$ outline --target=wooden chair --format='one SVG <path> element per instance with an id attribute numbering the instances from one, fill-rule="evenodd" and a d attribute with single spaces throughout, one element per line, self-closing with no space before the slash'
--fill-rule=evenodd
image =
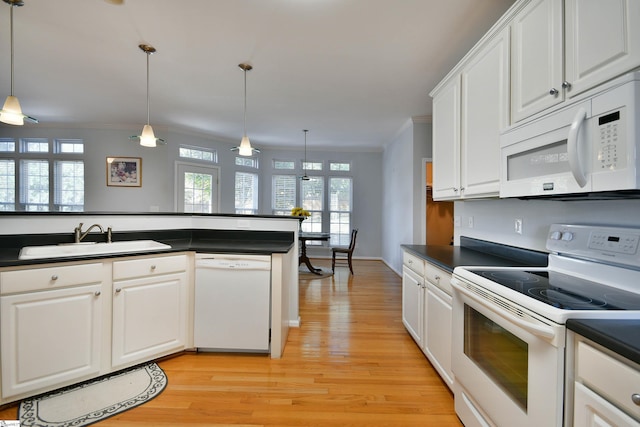
<path id="1" fill-rule="evenodd" d="M 341 263 L 347 262 L 351 274 L 354 274 L 352 264 L 352 258 L 353 252 L 355 248 L 356 240 L 358 229 L 352 229 L 349 247 L 332 247 L 332 271 L 335 272 L 335 268 L 336 262 Z"/>

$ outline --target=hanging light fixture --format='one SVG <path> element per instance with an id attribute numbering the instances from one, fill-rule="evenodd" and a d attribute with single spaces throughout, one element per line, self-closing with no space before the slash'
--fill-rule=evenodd
<path id="1" fill-rule="evenodd" d="M 13 125 L 23 125 L 25 120 L 38 124 L 38 120 L 22 113 L 18 98 L 14 96 L 14 48 L 13 25 L 13 11 L 14 7 L 19 7 L 24 5 L 24 2 L 20 0 L 4 0 L 5 3 L 9 4 L 11 8 L 10 15 L 10 61 L 11 65 L 10 80 L 10 94 L 7 98 L 0 113 L 0 122 L 2 122 Z"/>
<path id="2" fill-rule="evenodd" d="M 240 156 L 251 156 L 254 152 L 259 154 L 260 150 L 252 147 L 246 131 L 247 100 L 246 77 L 247 71 L 253 70 L 251 65 L 244 63 L 238 65 L 244 72 L 244 125 L 243 136 L 239 147 L 232 148 L 232 151 L 238 151 Z"/>
<path id="3" fill-rule="evenodd" d="M 165 140 L 155 137 L 153 130 L 150 124 L 150 112 L 149 89 L 149 59 L 150 55 L 156 52 L 155 48 L 149 45 L 144 44 L 140 44 L 139 47 L 147 55 L 146 62 L 147 76 L 146 74 L 147 88 L 147 122 L 144 126 L 141 135 L 137 136 L 137 135 L 130 137 L 130 139 L 140 139 L 140 146 L 151 147 L 156 147 L 158 142 L 165 143 Z"/>
<path id="4" fill-rule="evenodd" d="M 307 133 L 310 132 L 306 129 L 303 130 L 304 134 L 304 159 L 302 167 L 303 171 L 303 176 L 300 178 L 303 180 L 310 180 L 306 173 L 307 155 Z"/>

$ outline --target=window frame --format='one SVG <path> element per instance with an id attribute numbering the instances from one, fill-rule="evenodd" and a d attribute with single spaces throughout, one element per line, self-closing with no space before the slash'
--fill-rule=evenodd
<path id="1" fill-rule="evenodd" d="M 14 160 L 14 196 L 13 211 L 17 212 L 40 211 L 52 212 L 69 211 L 84 211 L 84 179 L 82 186 L 82 205 L 67 205 L 58 202 L 59 187 L 62 181 L 56 176 L 57 162 L 82 162 L 84 171 L 85 160 L 84 156 L 85 140 L 78 138 L 26 138 L 1 138 L 0 143 L 13 143 L 14 151 L 0 151 L 0 160 Z M 47 177 L 47 202 L 32 203 L 27 198 L 27 175 L 23 165 L 34 162 L 46 162 L 48 166 Z M 67 143 L 82 145 L 82 151 L 66 152 L 60 146 Z M 47 145 L 41 149 L 29 150 L 32 144 Z"/>

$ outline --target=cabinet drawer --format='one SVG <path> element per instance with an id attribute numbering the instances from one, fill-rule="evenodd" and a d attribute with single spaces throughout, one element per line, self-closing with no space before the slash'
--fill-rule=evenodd
<path id="1" fill-rule="evenodd" d="M 0 294 L 6 294 L 51 289 L 97 283 L 103 282 L 103 263 L 91 263 L 91 264 L 71 265 L 64 265 L 58 266 L 15 271 L 6 271 L 0 273 Z"/>
<path id="2" fill-rule="evenodd" d="M 177 256 L 153 257 L 113 262 L 113 281 L 140 277 L 165 274 L 186 271 L 187 267 L 187 255 L 175 255 Z"/>
<path id="3" fill-rule="evenodd" d="M 421 259 L 407 252 L 404 252 L 403 257 L 403 262 L 408 268 L 422 276 L 424 275 L 424 260 Z"/>
<path id="4" fill-rule="evenodd" d="M 583 342 L 579 341 L 577 352 L 577 379 L 604 397 L 609 401 L 634 417 L 640 420 L 640 407 L 632 402 L 632 394 L 640 394 L 640 370 L 631 366 L 632 361 L 627 364 Z"/>
<path id="5" fill-rule="evenodd" d="M 451 296 L 453 295 L 452 287 L 450 282 L 452 275 L 444 270 L 434 265 L 427 262 L 425 265 L 425 276 L 426 280 L 432 284 L 440 289 L 448 295 Z"/>

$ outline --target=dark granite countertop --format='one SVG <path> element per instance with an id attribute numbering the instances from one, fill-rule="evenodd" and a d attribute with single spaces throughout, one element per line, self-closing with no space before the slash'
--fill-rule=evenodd
<path id="1" fill-rule="evenodd" d="M 22 260 L 18 259 L 21 248 L 27 246 L 53 245 L 71 243 L 73 239 L 72 233 L 52 234 L 5 235 L 0 236 L 0 267 L 42 264 L 56 262 L 67 262 L 83 260 L 131 256 L 141 254 L 156 254 L 189 251 L 205 253 L 227 253 L 260 254 L 287 253 L 294 245 L 294 233 L 281 231 L 212 230 L 204 229 L 188 229 L 184 230 L 166 230 L 113 233 L 112 241 L 143 240 L 153 240 L 170 245 L 170 249 L 147 251 L 136 253 L 115 253 Z M 105 235 L 92 232 L 84 241 L 103 241 Z"/>
<path id="2" fill-rule="evenodd" d="M 640 364 L 640 319 L 568 319 L 566 323 L 567 328 L 607 348 L 636 363 Z"/>
<path id="3" fill-rule="evenodd" d="M 460 238 L 461 246 L 443 245 L 401 245 L 401 247 L 416 256 L 434 264 L 451 273 L 455 267 L 462 266 L 547 266 L 547 254 L 543 253 L 465 237 Z"/>

